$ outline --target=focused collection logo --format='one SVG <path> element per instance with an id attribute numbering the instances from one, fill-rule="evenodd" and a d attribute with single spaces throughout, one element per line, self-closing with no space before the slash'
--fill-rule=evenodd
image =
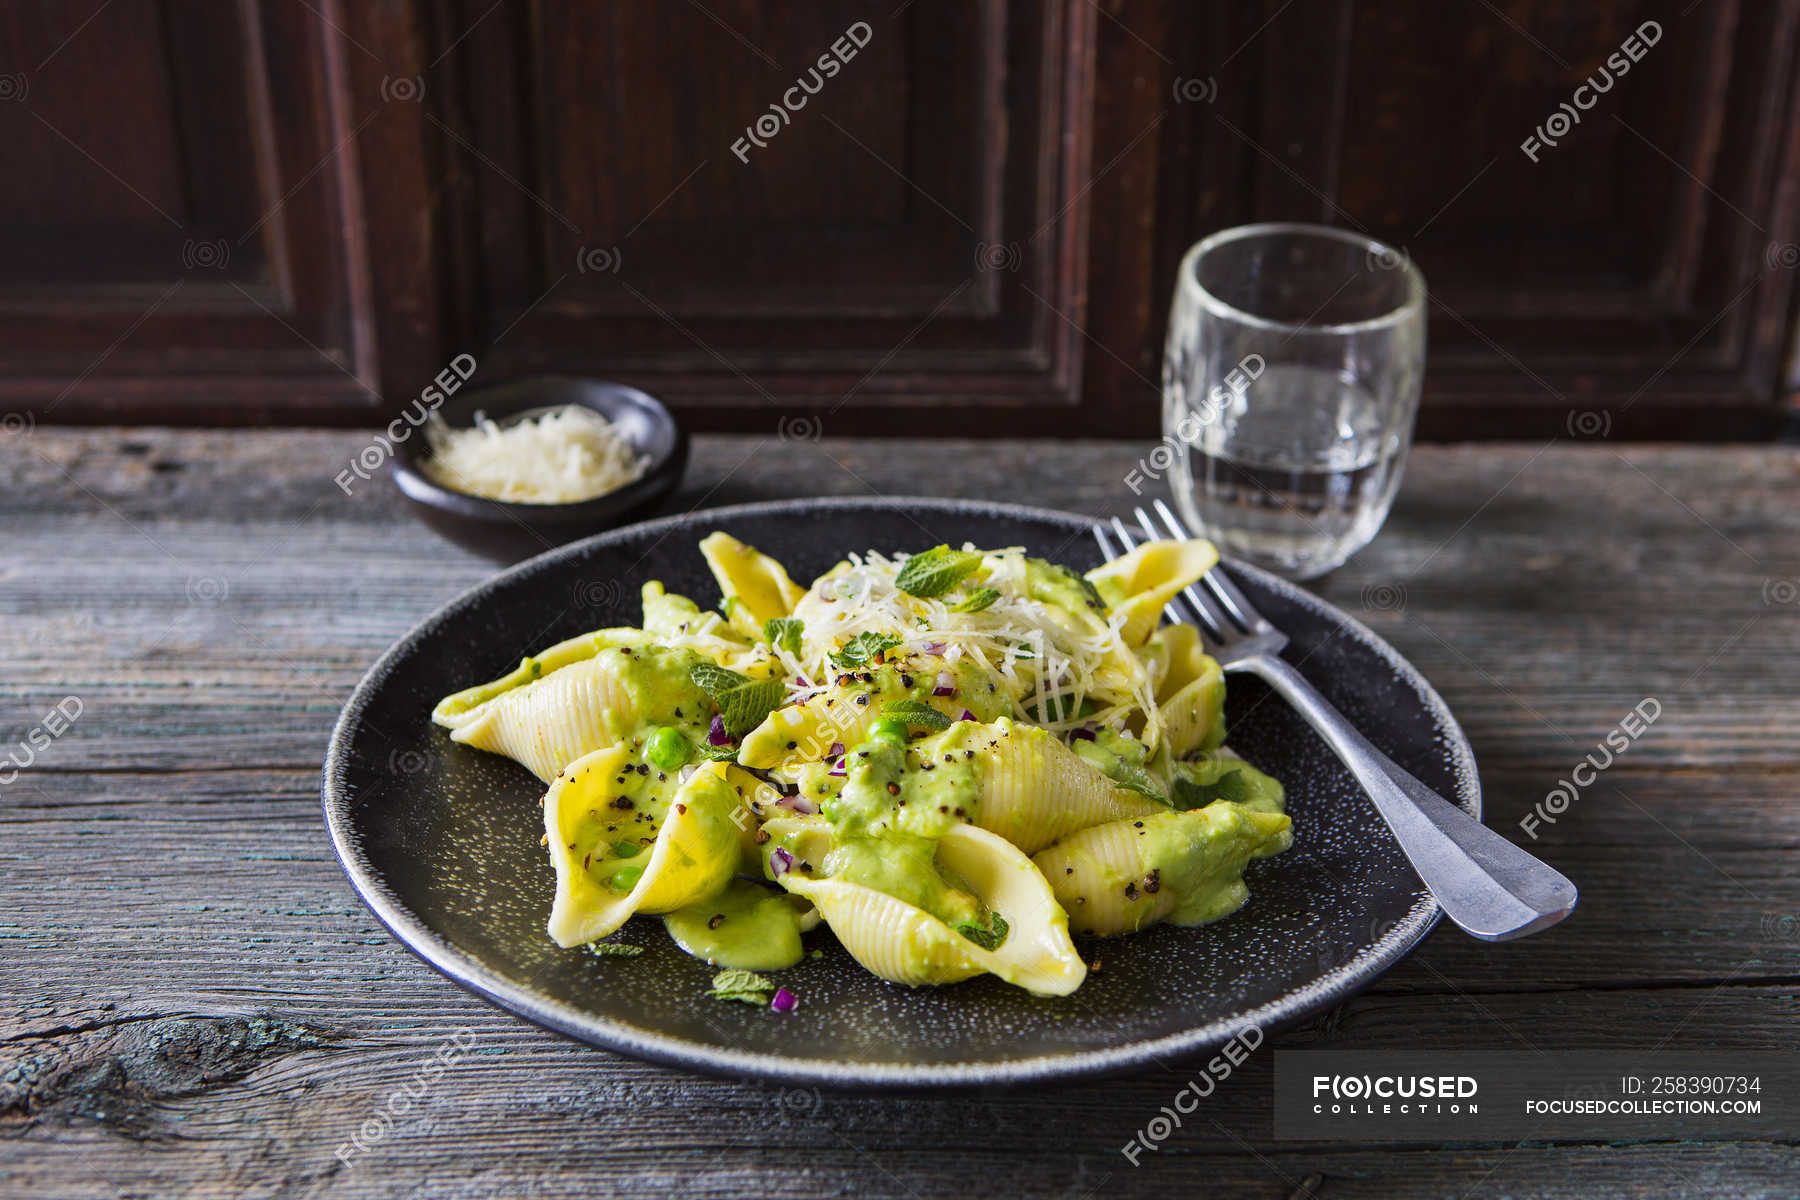
<path id="1" fill-rule="evenodd" d="M 1469 1075 L 1364 1074 L 1314 1074 L 1311 1081 L 1312 1113 L 1325 1116 L 1416 1115 L 1476 1115 L 1480 1111 L 1475 1099 L 1479 1090 L 1479 1080 Z"/>
<path id="2" fill-rule="evenodd" d="M 1562 1050 L 1531 1055 L 1511 1050 L 1276 1050 L 1274 1057 L 1273 1130 L 1279 1140 L 1379 1143 L 1390 1142 L 1667 1137 L 1670 1118 L 1680 1118 L 1682 1137 L 1753 1134 L 1767 1138 L 1793 1127 L 1792 1111 L 1766 1112 L 1769 1096 L 1800 1095 L 1800 1062 L 1753 1054 Z"/>

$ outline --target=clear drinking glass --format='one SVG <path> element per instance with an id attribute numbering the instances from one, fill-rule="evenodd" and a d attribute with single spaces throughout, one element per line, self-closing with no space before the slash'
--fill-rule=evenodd
<path id="1" fill-rule="evenodd" d="M 1191 527 L 1230 554 L 1294 578 L 1314 578 L 1341 564 L 1372 539 L 1389 513 L 1410 443 L 1425 359 L 1425 280 L 1403 252 L 1351 232 L 1323 226 L 1285 223 L 1251 225 L 1222 231 L 1193 246 L 1182 261 L 1171 314 L 1163 371 L 1165 439 L 1172 451 L 1171 483 L 1176 506 Z"/>

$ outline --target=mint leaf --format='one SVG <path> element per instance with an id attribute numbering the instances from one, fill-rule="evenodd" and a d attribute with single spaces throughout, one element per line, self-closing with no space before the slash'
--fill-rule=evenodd
<path id="1" fill-rule="evenodd" d="M 801 648 L 801 639 L 803 631 L 803 621 L 797 618 L 772 618 L 765 622 L 764 630 L 766 639 L 770 644 L 791 654 L 798 655 Z"/>
<path id="2" fill-rule="evenodd" d="M 882 704 L 880 711 L 881 716 L 905 721 L 907 724 L 935 730 L 949 729 L 952 723 L 949 717 L 930 705 L 916 700 L 898 700 Z"/>
<path id="3" fill-rule="evenodd" d="M 909 557 L 897 573 L 894 584 L 901 590 L 921 598 L 934 598 L 947 592 L 979 567 L 984 557 L 978 552 L 952 550 L 945 544 Z"/>
<path id="4" fill-rule="evenodd" d="M 731 746 L 722 746 L 700 745 L 694 748 L 699 761 L 735 761 L 739 748 Z"/>
<path id="5" fill-rule="evenodd" d="M 740 738 L 757 727 L 782 700 L 786 688 L 779 679 L 757 680 L 708 662 L 700 662 L 690 667 L 690 677 L 693 683 L 707 693 L 719 709 L 726 730 L 733 738 Z"/>
<path id="6" fill-rule="evenodd" d="M 635 957 L 644 953 L 644 948 L 637 945 L 613 942 L 590 942 L 586 947 L 589 953 L 599 957 Z"/>
<path id="7" fill-rule="evenodd" d="M 900 645 L 902 640 L 897 636 L 866 631 L 855 636 L 838 651 L 829 655 L 833 663 L 846 670 L 852 670 L 869 665 L 876 657 Z"/>
<path id="8" fill-rule="evenodd" d="M 1214 782 L 1203 784 L 1178 776 L 1174 782 L 1172 802 L 1179 811 L 1201 808 L 1220 800 L 1242 803 L 1250 800 L 1251 790 L 1248 781 L 1237 768 L 1225 772 Z"/>
<path id="9" fill-rule="evenodd" d="M 1103 772 L 1121 787 L 1160 802 L 1167 802 L 1167 798 L 1162 790 L 1144 768 L 1127 762 L 1117 755 L 1112 755 L 1113 762 L 1102 768 Z"/>
<path id="10" fill-rule="evenodd" d="M 998 949 L 1004 942 L 1009 932 L 1009 923 L 998 911 L 990 913 L 990 925 L 986 927 L 971 923 L 961 923 L 953 927 L 959 934 L 986 950 L 992 951 Z"/>
<path id="11" fill-rule="evenodd" d="M 759 1006 L 767 1005 L 775 990 L 775 985 L 764 977 L 750 971 L 739 969 L 732 969 L 719 972 L 714 976 L 709 996 L 723 1000 L 734 1000 Z"/>
<path id="12" fill-rule="evenodd" d="M 1143 768 L 1121 763 L 1118 774 L 1114 776 L 1115 781 L 1123 788 L 1160 802 L 1167 802 L 1163 791 Z"/>
<path id="13" fill-rule="evenodd" d="M 958 603 L 950 607 L 949 611 L 959 613 L 970 613 L 982 611 L 992 606 L 1000 597 L 1001 593 L 993 588 L 983 587 L 971 593 Z"/>

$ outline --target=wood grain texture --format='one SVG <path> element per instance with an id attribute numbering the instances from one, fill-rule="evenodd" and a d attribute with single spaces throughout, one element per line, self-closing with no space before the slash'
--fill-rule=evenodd
<path id="1" fill-rule="evenodd" d="M 1789 1196 L 1795 1145 L 1675 1142 L 1371 1149 L 1273 1140 L 1266 1050 L 1138 1169 L 1118 1152 L 1193 1068 L 1025 1093 L 864 1097 L 701 1079 L 575 1046 L 489 1008 L 420 965 L 387 936 L 342 879 L 317 815 L 318 764 L 332 718 L 367 664 L 409 627 L 492 569 L 415 527 L 384 480 L 341 491 L 331 480 L 364 444 L 358 434 L 39 430 L 8 438 L 1 461 L 0 760 L 66 695 L 80 698 L 82 714 L 0 797 L 0 1196 L 525 1196 L 561 1194 L 1115 1196 L 1203 1187 L 1216 1196 Z M 1791 451 L 1553 445 L 1416 449 L 1394 517 L 1375 544 L 1318 589 L 1386 635 L 1432 679 L 1465 724 L 1482 763 L 1489 821 L 1508 831 L 1642 698 L 1663 706 L 1655 725 L 1532 843 L 1584 887 L 1578 915 L 1546 936 L 1496 950 L 1442 929 L 1372 990 L 1270 1044 L 1375 1048 L 1443 1045 L 1536 1052 L 1653 1045 L 1790 1054 L 1800 1025 L 1800 820 L 1796 755 L 1800 462 Z M 673 509 L 811 493 L 992 496 L 1094 513 L 1130 511 L 1127 475 L 1149 447 L 1129 444 L 782 441 L 702 436 Z M 415 1101 L 401 1097 L 446 1045 L 453 1059 Z"/>

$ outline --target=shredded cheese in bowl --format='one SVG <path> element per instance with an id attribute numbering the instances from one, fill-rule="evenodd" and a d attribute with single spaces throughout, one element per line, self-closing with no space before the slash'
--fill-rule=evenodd
<path id="1" fill-rule="evenodd" d="M 623 487 L 641 477 L 648 464 L 602 414 L 582 405 L 566 405 L 530 412 L 503 427 L 478 411 L 471 429 L 453 429 L 434 413 L 425 429 L 432 453 L 421 465 L 424 473 L 441 486 L 491 500 L 533 504 L 565 504 L 588 500 Z"/>

